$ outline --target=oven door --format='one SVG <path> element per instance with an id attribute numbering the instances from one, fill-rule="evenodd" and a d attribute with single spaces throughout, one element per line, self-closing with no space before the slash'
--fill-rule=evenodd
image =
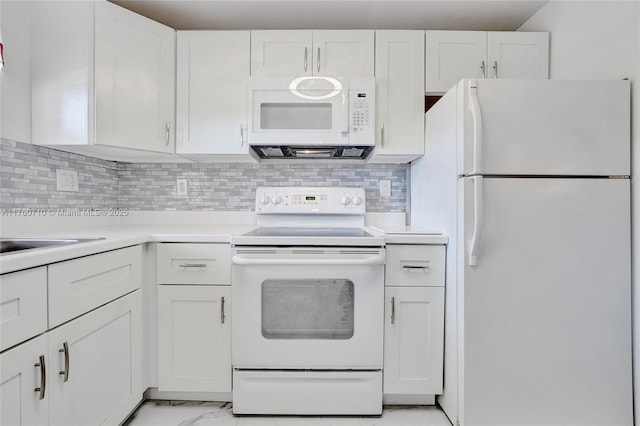
<path id="1" fill-rule="evenodd" d="M 265 369 L 382 369 L 383 357 L 384 264 L 385 254 L 384 248 L 328 248 L 306 247 L 289 248 L 275 247 L 235 247 L 232 259 L 232 310 L 234 314 L 234 325 L 232 329 L 232 361 L 234 368 Z"/>

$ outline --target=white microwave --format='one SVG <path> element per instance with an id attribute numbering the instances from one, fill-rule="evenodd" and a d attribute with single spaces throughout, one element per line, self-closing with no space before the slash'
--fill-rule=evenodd
<path id="1" fill-rule="evenodd" d="M 296 158 L 301 159 L 321 159 L 325 158 L 366 159 L 375 146 L 375 78 L 358 78 L 346 79 L 316 76 L 294 78 L 278 77 L 252 78 L 249 87 L 249 99 L 248 142 L 253 151 L 262 159 Z"/>

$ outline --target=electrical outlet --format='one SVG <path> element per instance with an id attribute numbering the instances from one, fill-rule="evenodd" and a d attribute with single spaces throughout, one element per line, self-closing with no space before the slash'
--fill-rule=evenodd
<path id="1" fill-rule="evenodd" d="M 188 180 L 186 179 L 177 179 L 177 195 L 182 196 L 187 196 L 188 194 Z"/>
<path id="2" fill-rule="evenodd" d="M 379 182 L 379 186 L 380 196 L 384 198 L 388 198 L 391 197 L 391 181 L 389 180 L 380 180 Z"/>
<path id="3" fill-rule="evenodd" d="M 56 171 L 57 191 L 79 191 L 78 176 L 77 171 L 73 170 L 69 170 L 57 169 Z"/>

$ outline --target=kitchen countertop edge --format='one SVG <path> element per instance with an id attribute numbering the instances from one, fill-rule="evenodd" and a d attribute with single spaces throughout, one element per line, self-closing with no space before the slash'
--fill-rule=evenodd
<path id="1" fill-rule="evenodd" d="M 111 226 L 83 230 L 71 233 L 67 232 L 63 235 L 54 233 L 40 234 L 36 236 L 18 235 L 14 237 L 61 238 L 103 238 L 103 239 L 64 246 L 39 249 L 27 252 L 0 256 L 0 274 L 4 274 L 46 265 L 136 245 L 155 242 L 180 243 L 230 243 L 232 236 L 242 234 L 255 229 L 257 225 L 230 225 L 208 226 L 191 225 L 181 226 L 153 225 L 126 225 L 124 226 Z M 384 235 L 386 244 L 448 244 L 448 237 L 443 235 L 407 234 L 398 234 L 377 232 L 378 235 Z"/>
<path id="2" fill-rule="evenodd" d="M 103 238 L 95 241 L 85 242 L 64 246 L 39 249 L 31 251 L 0 256 L 0 274 L 4 274 L 37 267 L 136 245 L 153 242 L 186 243 L 229 243 L 232 235 L 240 234 L 251 231 L 255 226 L 240 225 L 218 226 L 189 226 L 167 227 L 163 225 L 154 227 L 129 225 L 120 227 L 112 226 L 74 232 L 67 232 L 63 235 L 50 233 L 33 236 L 23 234 L 15 237 L 26 238 Z M 12 237 L 3 235 L 3 239 Z M 163 227 L 169 229 L 158 229 Z"/>

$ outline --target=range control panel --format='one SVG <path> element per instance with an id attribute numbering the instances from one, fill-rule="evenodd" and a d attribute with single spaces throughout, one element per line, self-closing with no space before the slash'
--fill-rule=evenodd
<path id="1" fill-rule="evenodd" d="M 258 187 L 256 191 L 256 214 L 336 214 L 365 215 L 366 209 L 365 192 L 363 188 L 349 187 Z"/>

